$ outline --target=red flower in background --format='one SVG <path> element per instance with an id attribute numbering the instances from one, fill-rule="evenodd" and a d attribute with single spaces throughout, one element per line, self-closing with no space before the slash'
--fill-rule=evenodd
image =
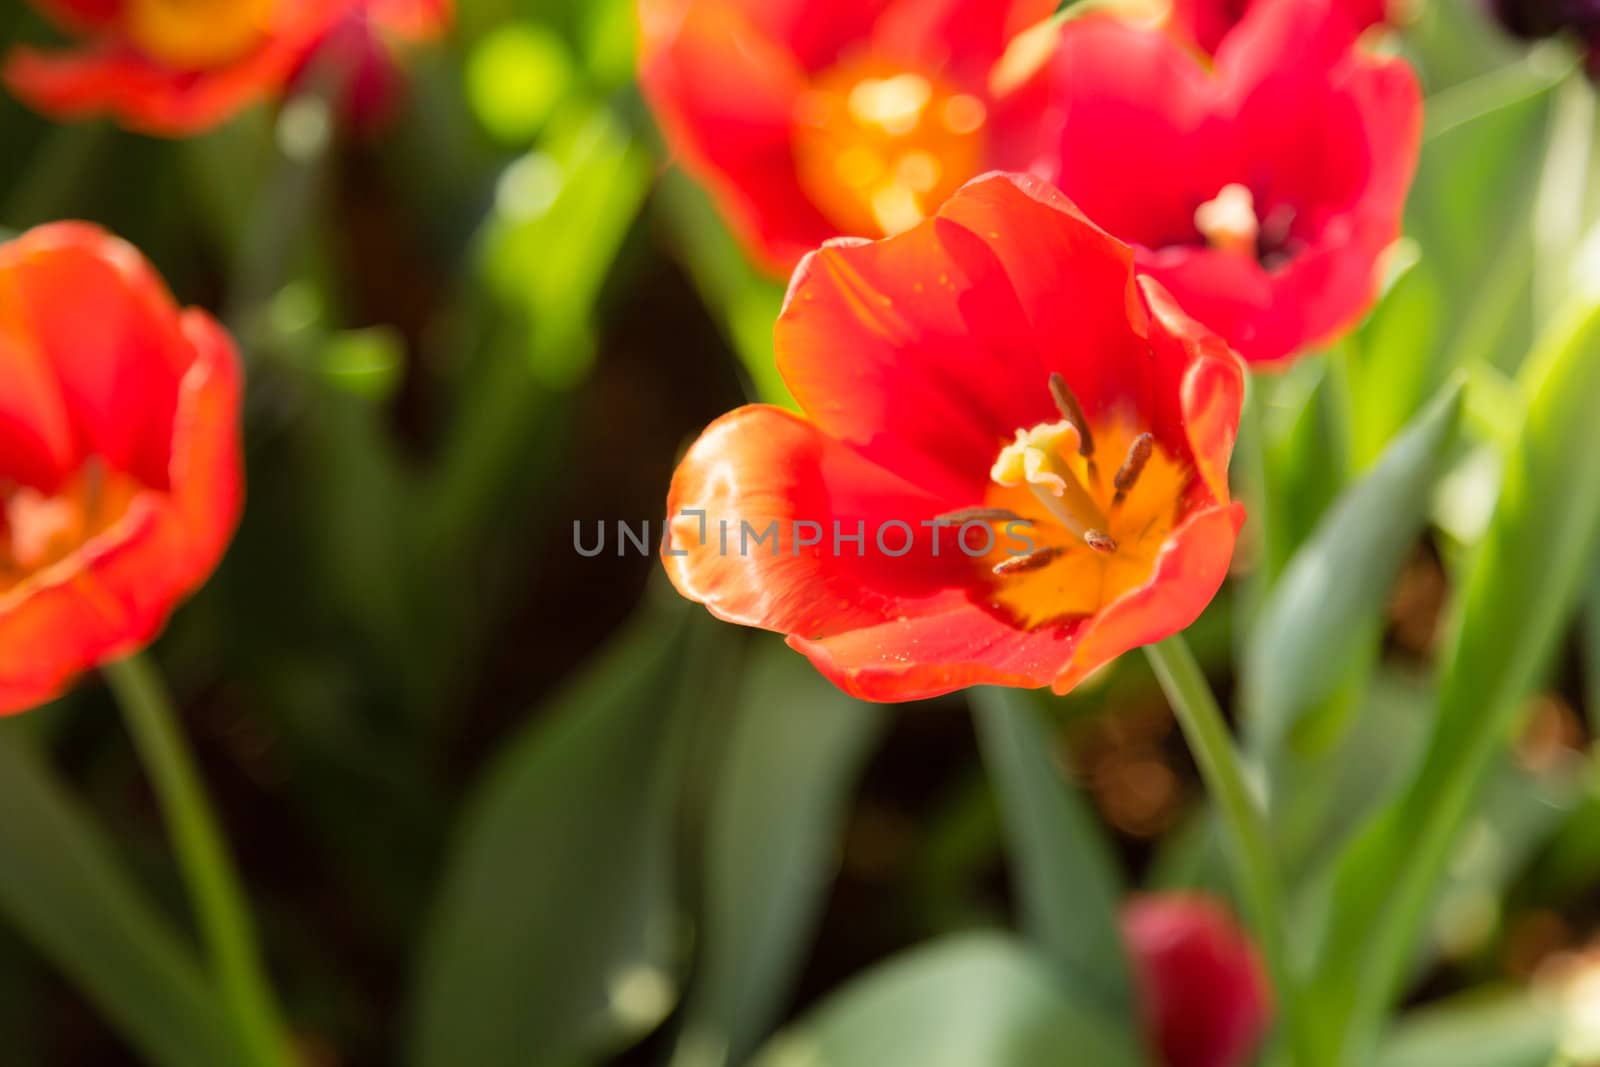
<path id="1" fill-rule="evenodd" d="M 1054 181 L 1095 222 L 1136 247 L 1139 268 L 1162 282 L 1189 314 L 1216 330 L 1250 363 L 1279 363 L 1351 326 L 1367 311 L 1379 290 L 1382 253 L 1399 237 L 1403 207 L 1419 152 L 1422 102 L 1415 75 L 1405 63 L 1358 50 L 1349 21 L 1322 0 L 1258 3 L 1223 42 L 1212 66 L 1166 32 L 1142 30 L 1110 16 L 1088 16 L 1062 25 L 1051 99 L 1059 138 Z"/>
<path id="2" fill-rule="evenodd" d="M 1029 176 L 992 175 L 969 184 L 913 230 L 883 241 L 837 240 L 808 257 L 797 271 L 775 333 L 778 367 L 805 415 L 759 405 L 742 408 L 713 423 L 687 454 L 672 481 L 664 562 L 677 589 L 725 620 L 781 632 L 839 687 L 868 700 L 910 700 L 981 683 L 1066 690 L 1120 653 L 1178 632 L 1200 615 L 1224 579 L 1244 512 L 1228 498 L 1227 472 L 1242 396 L 1243 368 L 1218 337 L 1183 314 L 1158 283 L 1134 278 L 1132 250 L 1090 224 L 1056 192 Z"/>
<path id="3" fill-rule="evenodd" d="M 930 213 L 964 182 L 990 169 L 1029 170 L 1041 132 L 1032 121 L 1040 106 L 1025 65 L 1013 72 L 999 63 L 1014 35 L 1052 14 L 1055 0 L 641 0 L 640 81 L 672 147 L 712 192 L 753 255 L 771 268 L 785 273 L 807 252 L 839 233 L 875 238 L 905 230 Z"/>
<path id="4" fill-rule="evenodd" d="M 1215 52 L 1228 32 L 1237 26 L 1254 6 L 1273 0 L 1172 0 L 1170 27 L 1208 55 Z M 1397 9 L 1406 4 L 1406 0 L 1331 0 L 1335 13 L 1348 19 L 1353 30 L 1358 33 L 1377 25 L 1396 21 Z"/>
<path id="5" fill-rule="evenodd" d="M 6 59 L 5 80 L 15 94 L 46 115 L 69 120 L 108 114 L 133 130 L 178 137 L 212 128 L 255 102 L 280 95 L 327 41 L 335 44 L 333 56 L 352 83 L 353 104 L 359 112 L 373 85 L 368 54 L 352 54 L 351 39 L 358 34 L 370 41 L 374 29 L 420 40 L 440 31 L 452 14 L 450 0 L 57 0 L 34 0 L 35 5 L 67 32 L 86 40 L 78 50 L 55 54 L 19 47 Z"/>
<path id="6" fill-rule="evenodd" d="M 232 341 L 208 314 L 180 308 L 135 249 L 87 224 L 61 223 L 36 229 L 0 247 L 0 713 L 17 712 L 57 696 L 79 672 L 136 650 L 155 636 L 178 601 L 205 581 L 224 553 L 240 511 L 242 488 L 238 427 L 239 371 Z"/>
<path id="7" fill-rule="evenodd" d="M 1166 1067 L 1245 1067 L 1267 1029 L 1272 1012 L 1270 984 L 1256 948 L 1219 903 L 1198 895 L 1173 893 L 1137 898 L 1124 909 L 1122 925 L 1148 1033 Z"/>

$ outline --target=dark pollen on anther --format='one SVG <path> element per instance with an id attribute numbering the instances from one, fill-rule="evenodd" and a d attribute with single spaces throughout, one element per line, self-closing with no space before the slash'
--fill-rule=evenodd
<path id="1" fill-rule="evenodd" d="M 1113 506 L 1120 505 L 1127 495 L 1136 485 L 1153 453 L 1154 439 L 1152 433 L 1144 432 L 1137 436 L 1130 446 L 1126 458 L 1114 478 L 1115 495 L 1113 501 Z"/>
<path id="2" fill-rule="evenodd" d="M 1078 400 L 1061 374 L 1057 372 L 1050 375 L 1049 388 L 1053 399 L 1063 418 L 1073 425 L 1079 436 L 1079 454 L 1087 459 L 1094 455 L 1094 441 L 1086 418 Z"/>
<path id="3" fill-rule="evenodd" d="M 1009 510 L 976 507 L 957 510 L 937 516 L 933 521 L 939 525 L 963 525 L 970 523 L 1024 522 L 1023 517 Z"/>
<path id="4" fill-rule="evenodd" d="M 996 576 L 1006 576 L 1038 570 L 1059 558 L 1064 554 L 1060 547 L 1045 547 L 1027 554 L 1011 557 L 993 566 L 992 571 Z"/>

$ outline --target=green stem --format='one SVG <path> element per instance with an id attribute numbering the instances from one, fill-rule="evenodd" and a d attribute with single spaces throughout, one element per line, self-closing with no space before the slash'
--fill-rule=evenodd
<path id="1" fill-rule="evenodd" d="M 277 1008 L 264 972 L 243 893 L 190 751 L 182 735 L 172 701 L 158 670 L 144 656 L 136 655 L 107 665 L 104 670 L 157 795 L 213 968 L 213 973 L 253 1067 L 286 1067 L 293 1062 Z"/>
<path id="2" fill-rule="evenodd" d="M 1287 1039 L 1296 1067 L 1318 1067 L 1325 1059 L 1304 1014 L 1298 983 L 1290 963 L 1282 885 L 1272 850 L 1264 813 L 1246 778 L 1234 741 L 1206 678 L 1181 634 L 1146 648 L 1146 652 L 1180 724 L 1209 793 L 1218 808 L 1233 873 L 1273 979 L 1284 1016 Z"/>

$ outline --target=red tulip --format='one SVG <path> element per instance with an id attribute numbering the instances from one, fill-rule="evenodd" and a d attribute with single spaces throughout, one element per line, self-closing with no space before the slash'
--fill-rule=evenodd
<path id="1" fill-rule="evenodd" d="M 226 549 L 239 514 L 242 494 L 238 418 L 240 378 L 233 342 L 205 312 L 181 309 L 135 249 L 85 223 L 60 223 L 39 228 L 0 246 L 0 714 L 20 711 L 58 696 L 78 673 L 136 650 L 153 639 L 178 601 L 206 581 Z"/>
<path id="2" fill-rule="evenodd" d="M 85 40 L 77 51 L 49 53 L 17 47 L 7 59 L 4 74 L 10 90 L 39 111 L 59 119 L 80 119 L 106 114 L 132 129 L 159 135 L 178 136 L 200 132 L 221 123 L 253 103 L 280 95 L 328 37 L 357 23 L 407 37 L 422 38 L 438 32 L 451 16 L 451 0 L 211 0 L 199 4 L 169 0 L 32 0 L 65 31 Z M 366 75 L 358 69 L 349 73 L 357 81 Z"/>
<path id="3" fill-rule="evenodd" d="M 1415 76 L 1404 62 L 1372 56 L 1357 48 L 1349 22 L 1321 0 L 1259 3 L 1224 41 L 1212 65 L 1164 32 L 1140 29 L 1107 15 L 1071 20 L 1061 28 L 1053 96 L 1059 139 L 1056 182 L 1090 219 L 1136 247 L 1138 267 L 1163 283 L 1187 312 L 1219 332 L 1250 363 L 1277 364 L 1355 324 L 1369 308 L 1378 292 L 1383 252 L 1399 237 L 1403 206 L 1419 153 L 1422 101 Z"/>
<path id="4" fill-rule="evenodd" d="M 981 683 L 1066 690 L 1124 651 L 1170 636 L 1195 620 L 1223 582 L 1244 512 L 1228 497 L 1227 470 L 1241 405 L 1242 367 L 1217 336 L 1185 315 L 1157 282 L 1134 278 L 1132 250 L 1092 225 L 1053 189 L 1028 176 L 991 174 L 964 187 L 929 219 L 893 239 L 837 239 L 808 257 L 796 271 L 775 335 L 778 367 L 805 415 L 759 405 L 739 409 L 714 423 L 688 452 L 671 483 L 665 565 L 678 590 L 728 621 L 779 631 L 840 687 L 867 700 L 910 700 Z"/>
<path id="5" fill-rule="evenodd" d="M 1170 23 L 1172 29 L 1207 54 L 1215 53 L 1226 35 L 1240 23 L 1248 11 L 1259 4 L 1273 0 L 1172 0 Z M 1394 21 L 1397 9 L 1404 5 L 1407 0 L 1331 0 L 1335 12 L 1349 20 L 1351 27 L 1358 33 L 1374 26 Z"/>
<path id="6" fill-rule="evenodd" d="M 1172 893 L 1138 898 L 1124 910 L 1122 925 L 1150 1041 L 1160 1053 L 1164 1067 L 1245 1067 L 1269 1025 L 1272 1010 L 1270 986 L 1257 950 L 1221 905 L 1200 895 Z"/>
<path id="7" fill-rule="evenodd" d="M 910 228 L 966 181 L 991 168 L 1029 170 L 1043 131 L 1031 122 L 1039 107 L 1024 49 L 1001 64 L 1014 35 L 1052 14 L 1055 0 L 650 0 L 639 0 L 642 27 L 640 81 L 672 147 L 711 190 L 754 256 L 778 272 L 788 272 L 804 254 L 839 233 L 876 238 Z"/>

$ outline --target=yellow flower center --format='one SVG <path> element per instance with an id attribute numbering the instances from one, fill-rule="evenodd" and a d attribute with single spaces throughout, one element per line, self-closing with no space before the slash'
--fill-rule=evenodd
<path id="1" fill-rule="evenodd" d="M 168 66 L 185 69 L 202 69 L 219 65 L 238 57 L 255 45 L 268 31 L 274 5 L 273 0 L 129 0 L 124 17 L 124 31 L 129 42 L 146 55 Z"/>
<path id="2" fill-rule="evenodd" d="M 136 481 L 127 475 L 106 471 L 100 463 L 90 463 L 51 496 L 24 485 L 0 491 L 0 596 L 7 592 L 33 574 L 57 564 L 120 520 L 140 488 Z"/>
<path id="3" fill-rule="evenodd" d="M 994 529 L 994 549 L 979 561 L 992 574 L 994 603 L 1028 628 L 1092 613 L 1148 580 L 1156 558 L 1180 516 L 1182 498 L 1192 479 L 1192 471 L 1170 455 L 1132 419 L 1112 414 L 1091 427 L 1059 376 L 1051 381 L 1064 419 L 1017 431 L 1016 440 L 1002 449 L 991 472 L 991 483 L 980 508 L 950 517 L 987 523 Z M 970 548 L 980 543 L 975 533 L 962 542 Z"/>
<path id="4" fill-rule="evenodd" d="M 955 91 L 923 73 L 889 69 L 876 62 L 849 62 L 821 75 L 798 103 L 794 147 L 800 183 L 813 202 L 842 232 L 857 236 L 890 236 L 915 226 L 981 169 L 986 144 L 987 108 L 978 97 Z"/>

